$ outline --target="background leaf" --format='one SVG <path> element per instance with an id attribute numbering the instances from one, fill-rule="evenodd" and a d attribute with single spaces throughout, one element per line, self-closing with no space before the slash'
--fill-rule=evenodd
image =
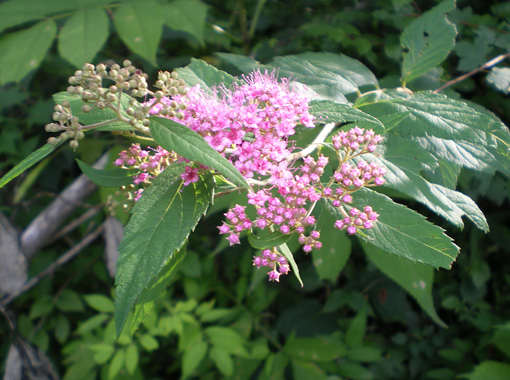
<path id="1" fill-rule="evenodd" d="M 39 23 L 25 30 L 9 34 L 0 41 L 0 84 L 4 84 L 11 81 L 19 81 L 25 77 L 29 72 L 38 67 L 45 56 L 52 43 L 57 31 L 56 23 L 52 20 L 48 20 Z"/>
<path id="2" fill-rule="evenodd" d="M 446 0 L 422 15 L 407 26 L 404 30 L 401 36 L 400 41 L 404 51 L 403 55 L 404 59 L 402 67 L 402 79 L 404 84 L 424 74 L 441 63 L 447 56 L 454 46 L 457 32 L 455 26 L 446 18 L 445 13 L 455 9 L 455 0 Z"/>
<path id="3" fill-rule="evenodd" d="M 120 6 L 114 13 L 114 24 L 119 36 L 133 52 L 138 54 L 150 62 L 153 66 L 157 66 L 156 57 L 157 50 L 161 38 L 163 23 L 163 10 L 160 4 L 153 0 L 128 2 Z"/>
<path id="4" fill-rule="evenodd" d="M 199 59 L 192 58 L 190 64 L 183 68 L 178 68 L 175 70 L 184 81 L 190 86 L 200 85 L 201 89 L 211 94 L 213 93 L 213 88 L 217 86 L 223 85 L 228 88 L 236 81 L 236 78 L 227 73 L 216 68 Z"/>
<path id="5" fill-rule="evenodd" d="M 60 54 L 75 66 L 81 68 L 84 63 L 92 62 L 94 58 L 105 42 L 109 34 L 109 21 L 105 11 L 101 8 L 86 8 L 70 17 L 66 22 L 60 31 L 58 47 Z"/>
<path id="6" fill-rule="evenodd" d="M 116 283 L 115 315 L 117 334 L 121 332 L 130 310 L 142 292 L 161 271 L 181 248 L 191 231 L 205 212 L 212 199 L 213 191 L 212 178 L 210 174 L 200 177 L 199 181 L 183 188 L 180 176 L 184 165 L 176 165 L 165 169 L 144 192 L 133 208 L 133 214 L 125 229 L 123 239 L 119 247 L 119 256 L 117 264 Z"/>
<path id="7" fill-rule="evenodd" d="M 504 67 L 505 68 L 493 67 L 487 76 L 487 81 L 491 84 L 497 89 L 505 94 L 510 93 L 510 68 Z"/>
<path id="8" fill-rule="evenodd" d="M 414 263 L 396 256 L 387 254 L 381 250 L 370 244 L 362 243 L 363 248 L 369 259 L 373 263 L 386 275 L 398 284 L 415 299 L 423 310 L 439 325 L 443 327 L 447 327 L 445 323 L 439 317 L 435 309 L 432 296 L 432 289 L 434 274 L 434 270 L 432 267 L 418 263 Z"/>
<path id="9" fill-rule="evenodd" d="M 193 160 L 208 166 L 218 171 L 235 183 L 244 187 L 250 188 L 248 183 L 235 167 L 208 144 L 200 135 L 183 125 L 169 119 L 157 117 L 151 117 L 150 129 L 154 139 L 160 146 L 169 151 L 173 151 L 188 159 Z"/>
<path id="10" fill-rule="evenodd" d="M 207 5 L 200 1 L 196 0 L 175 0 L 170 3 L 163 6 L 164 10 L 165 24 L 172 29 L 186 32 L 192 35 L 203 47 L 204 43 L 204 32 L 205 20 L 207 13 Z"/>

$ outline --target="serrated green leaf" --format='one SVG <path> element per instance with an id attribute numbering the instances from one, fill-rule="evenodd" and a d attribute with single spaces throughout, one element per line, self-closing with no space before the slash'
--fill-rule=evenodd
<path id="1" fill-rule="evenodd" d="M 434 171 L 439 164 L 435 157 L 413 141 L 389 134 L 382 145 L 378 149 L 377 154 L 370 154 L 364 155 L 364 160 L 377 163 L 380 167 L 384 167 L 387 171 L 385 176 L 386 182 L 385 186 L 392 188 L 415 199 L 456 226 L 462 229 L 464 225 L 461 217 L 466 216 L 482 231 L 487 232 L 489 227 L 483 213 L 472 199 L 461 193 L 427 181 L 421 174 L 422 170 Z"/>
<path id="2" fill-rule="evenodd" d="M 207 353 L 208 347 L 207 343 L 202 341 L 190 346 L 186 350 L 183 355 L 182 364 L 182 378 L 185 379 L 191 375 L 192 373 L 199 365 L 205 357 Z"/>
<path id="3" fill-rule="evenodd" d="M 200 85 L 200 88 L 210 94 L 214 93 L 213 88 L 222 85 L 228 88 L 235 82 L 237 82 L 237 79 L 224 71 L 219 70 L 213 66 L 208 64 L 202 60 L 192 58 L 190 64 L 183 68 L 177 68 L 175 70 L 188 86 Z"/>
<path id="4" fill-rule="evenodd" d="M 53 99 L 56 104 L 60 104 L 64 101 L 68 101 L 72 112 L 73 116 L 78 117 L 81 124 L 87 126 L 104 122 L 108 120 L 113 120 L 117 119 L 116 112 L 108 108 L 102 110 L 96 107 L 92 108 L 91 112 L 84 113 L 82 110 L 84 103 L 79 95 L 71 95 L 66 92 L 61 92 L 53 95 Z M 99 127 L 93 129 L 97 131 L 132 131 L 135 129 L 132 126 L 126 123 L 118 121 L 114 121 L 106 125 Z M 129 107 L 129 103 L 132 97 L 123 93 L 120 102 L 121 108 L 120 112 L 123 117 L 130 117 L 124 111 Z"/>
<path id="5" fill-rule="evenodd" d="M 0 84 L 4 84 L 13 81 L 17 82 L 24 78 L 29 72 L 38 67 L 51 45 L 56 34 L 57 30 L 56 23 L 52 20 L 46 20 L 38 23 L 30 28 L 17 32 L 11 33 L 0 40 Z"/>
<path id="6" fill-rule="evenodd" d="M 270 232 L 268 229 L 261 231 L 258 230 L 256 234 L 250 230 L 248 232 L 248 241 L 253 248 L 258 249 L 266 249 L 276 247 L 281 245 L 287 242 L 291 238 L 291 234 L 284 234 L 279 231 Z"/>
<path id="7" fill-rule="evenodd" d="M 333 233 L 329 233 L 333 227 L 336 220 L 320 203 L 316 206 L 320 207 L 319 215 L 316 229 L 321 232 L 322 249 L 312 251 L 313 263 L 320 280 L 329 280 L 334 284 L 340 273 L 346 264 L 350 256 L 351 250 L 351 240 L 345 233 L 338 231 L 334 231 Z"/>
<path id="8" fill-rule="evenodd" d="M 368 189 L 360 189 L 355 193 L 352 206 L 362 210 L 366 205 L 372 206 L 375 211 L 380 214 L 378 220 L 370 230 L 363 230 L 363 234 L 368 237 L 359 237 L 388 253 L 416 262 L 427 264 L 436 267 L 442 267 L 450 270 L 451 265 L 458 255 L 459 249 L 445 233 L 441 228 L 429 222 L 420 214 L 392 201 L 389 197 Z M 338 210 L 327 203 L 329 211 L 339 219 L 343 219 L 343 215 Z"/>
<path id="9" fill-rule="evenodd" d="M 393 129 L 392 133 L 402 136 L 408 136 L 439 159 L 441 158 L 460 166 L 493 173 L 496 169 L 510 175 L 510 133 L 501 121 L 481 107 L 477 108 L 470 104 L 449 98 L 443 95 L 426 92 L 420 92 L 412 95 L 401 92 L 394 92 L 388 91 L 384 93 L 371 94 L 361 98 L 356 103 L 362 110 L 376 117 L 404 112 L 409 112 L 408 116 Z"/>
<path id="10" fill-rule="evenodd" d="M 446 0 L 422 15 L 407 26 L 402 33 L 400 41 L 404 51 L 404 59 L 402 67 L 402 79 L 404 83 L 408 82 L 424 74 L 441 63 L 447 56 L 454 46 L 457 32 L 454 24 L 447 19 L 445 13 L 455 9 L 455 0 Z"/>
<path id="11" fill-rule="evenodd" d="M 114 14 L 114 24 L 119 36 L 130 49 L 150 62 L 153 66 L 157 66 L 156 57 L 157 50 L 161 38 L 163 23 L 164 23 L 162 6 L 157 2 L 153 0 L 146 0 L 142 2 L 138 1 L 125 3 L 116 10 Z"/>
<path id="12" fill-rule="evenodd" d="M 506 68 L 493 67 L 487 76 L 487 81 L 498 90 L 506 94 L 510 93 L 510 68 L 504 67 Z"/>
<path id="13" fill-rule="evenodd" d="M 212 347 L 209 352 L 209 356 L 221 373 L 225 376 L 232 376 L 234 368 L 234 363 L 231 356 L 227 352 L 220 348 L 216 347 Z"/>
<path id="14" fill-rule="evenodd" d="M 359 87 L 369 85 L 378 87 L 377 81 L 374 75 L 362 64 L 358 61 L 343 55 L 328 53 L 305 53 L 294 56 L 277 57 L 266 67 L 277 68 L 280 77 L 291 77 L 301 83 L 305 84 L 311 88 L 325 100 L 332 100 L 341 103 L 347 103 L 345 95 L 360 93 Z"/>
<path id="15" fill-rule="evenodd" d="M 432 296 L 432 289 L 434 274 L 434 268 L 418 263 L 414 263 L 393 255 L 389 255 L 372 245 L 366 243 L 362 243 L 363 248 L 368 257 L 381 271 L 398 284 L 416 300 L 420 306 L 431 318 L 434 322 L 443 327 L 447 327 L 445 323 L 439 317 L 435 309 Z"/>
<path id="16" fill-rule="evenodd" d="M 329 101 L 312 101 L 310 104 L 309 112 L 317 118 L 319 118 L 316 121 L 327 123 L 344 123 L 351 122 L 355 123 L 361 127 L 369 128 L 374 130 L 374 132 L 379 134 L 384 132 L 385 126 L 378 119 L 356 108 L 345 104 L 341 104 Z"/>
<path id="17" fill-rule="evenodd" d="M 76 159 L 77 163 L 81 170 L 91 181 L 100 186 L 107 187 L 117 187 L 129 185 L 133 182 L 133 176 L 131 175 L 129 170 L 117 168 L 104 170 L 100 169 L 96 169 L 80 160 Z"/>
<path id="18" fill-rule="evenodd" d="M 123 239 L 119 247 L 119 256 L 117 264 L 116 281 L 115 314 L 117 335 L 121 332 L 130 310 L 144 290 L 161 271 L 181 248 L 191 231 L 205 212 L 212 199 L 213 193 L 212 175 L 208 174 L 200 177 L 199 181 L 184 187 L 180 175 L 183 170 L 183 165 L 176 165 L 165 169 L 144 192 L 133 208 L 133 214 L 125 229 Z"/>
<path id="19" fill-rule="evenodd" d="M 150 130 L 154 139 L 160 146 L 169 151 L 173 151 L 188 159 L 193 160 L 208 166 L 216 170 L 238 185 L 243 187 L 250 188 L 250 186 L 236 168 L 232 164 L 209 145 L 200 135 L 183 125 L 169 119 L 157 117 L 151 117 Z"/>
<path id="20" fill-rule="evenodd" d="M 136 303 L 133 317 L 130 328 L 131 335 L 133 334 L 145 317 L 147 317 L 152 310 L 156 301 L 163 291 L 173 278 L 181 264 L 186 254 L 186 249 L 183 247 L 175 253 L 171 257 L 160 272 L 155 276 L 147 286 L 140 294 Z"/>
<path id="21" fill-rule="evenodd" d="M 109 32 L 109 20 L 105 12 L 102 8 L 97 7 L 95 8 L 86 8 L 76 13 L 68 19 L 60 31 L 58 47 L 61 55 L 71 63 L 77 67 L 81 68 L 84 63 L 92 62 L 92 61 L 107 39 Z"/>
<path id="22" fill-rule="evenodd" d="M 232 65 L 242 72 L 246 74 L 258 69 L 262 69 L 264 66 L 254 59 L 248 56 L 236 54 L 228 53 L 215 53 L 215 55 Z"/>
<path id="23" fill-rule="evenodd" d="M 344 356 L 346 355 L 347 349 L 344 343 L 335 336 L 317 336 L 319 337 L 305 338 L 298 338 L 290 337 L 286 342 L 284 348 L 284 352 L 292 358 L 303 360 L 308 360 L 320 362 L 328 362 Z"/>
<path id="24" fill-rule="evenodd" d="M 41 160 L 50 154 L 58 147 L 62 144 L 60 141 L 57 145 L 46 144 L 29 155 L 17 164 L 8 172 L 0 179 L 0 188 L 1 188 L 18 176 Z"/>
<path id="25" fill-rule="evenodd" d="M 484 361 L 475 367 L 473 371 L 469 374 L 465 374 L 458 376 L 461 378 L 465 378 L 469 380 L 507 380 L 510 376 L 510 364 L 501 362 L 493 361 Z"/>
<path id="26" fill-rule="evenodd" d="M 205 19 L 207 12 L 207 5 L 200 1 L 196 0 L 175 0 L 164 6 L 165 24 L 172 29 L 187 32 L 196 38 L 200 45 L 204 46 L 204 33 Z"/>
<path id="27" fill-rule="evenodd" d="M 426 179 L 430 181 L 452 190 L 456 188 L 461 168 L 457 165 L 443 159 L 436 160 L 438 165 L 433 172 L 427 172 L 424 174 Z"/>
<path id="28" fill-rule="evenodd" d="M 110 313 L 114 311 L 114 306 L 113 302 L 110 298 L 100 294 L 91 294 L 89 295 L 84 295 L 83 297 L 85 301 L 90 307 L 99 312 L 106 313 Z"/>

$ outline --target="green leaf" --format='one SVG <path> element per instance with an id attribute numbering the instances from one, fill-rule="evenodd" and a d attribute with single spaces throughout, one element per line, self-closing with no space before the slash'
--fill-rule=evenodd
<path id="1" fill-rule="evenodd" d="M 163 17 L 163 9 L 159 3 L 153 0 L 146 0 L 142 2 L 138 1 L 124 3 L 114 12 L 114 24 L 119 36 L 130 49 L 150 62 L 153 66 L 157 66 L 156 57 L 157 50 L 161 37 L 164 20 Z"/>
<path id="2" fill-rule="evenodd" d="M 499 362 L 493 361 L 485 361 L 475 367 L 474 371 L 469 374 L 465 374 L 458 376 L 470 380 L 507 380 L 510 376 L 510 364 L 506 363 Z"/>
<path id="3" fill-rule="evenodd" d="M 129 185 L 133 182 L 133 178 L 132 174 L 129 170 L 125 169 L 118 168 L 110 169 L 106 170 L 96 169 L 80 160 L 76 159 L 77 162 L 81 170 L 91 181 L 100 186 L 107 187 L 117 187 Z"/>
<path id="4" fill-rule="evenodd" d="M 98 364 L 103 364 L 107 362 L 113 354 L 115 351 L 113 346 L 109 344 L 102 343 L 98 343 L 96 344 L 92 344 L 87 347 L 90 350 L 94 353 L 93 358 L 94 356 L 94 361 Z"/>
<path id="5" fill-rule="evenodd" d="M 197 0 L 175 0 L 164 6 L 165 24 L 172 29 L 187 32 L 197 39 L 200 45 L 204 46 L 204 32 L 205 20 L 208 6 L 202 2 Z"/>
<path id="6" fill-rule="evenodd" d="M 122 242 L 119 247 L 119 256 L 117 264 L 116 281 L 115 314 L 117 335 L 121 332 L 131 308 L 142 293 L 168 264 L 169 260 L 178 259 L 174 256 L 182 246 L 190 233 L 206 210 L 212 199 L 213 193 L 212 179 L 210 174 L 200 177 L 199 181 L 184 187 L 180 175 L 184 165 L 176 165 L 165 169 L 144 192 L 133 208 L 133 214 L 125 229 Z"/>
<path id="7" fill-rule="evenodd" d="M 276 247 L 281 245 L 287 242 L 291 238 L 292 234 L 284 234 L 279 231 L 270 232 L 268 228 L 264 230 L 260 231 L 256 234 L 250 230 L 248 232 L 248 241 L 253 248 L 258 249 L 266 249 Z"/>
<path id="8" fill-rule="evenodd" d="M 208 64 L 202 60 L 192 58 L 190 64 L 183 68 L 178 68 L 175 70 L 184 81 L 190 86 L 200 85 L 200 88 L 210 94 L 214 94 L 213 88 L 222 85 L 228 88 L 238 79 L 223 71 L 219 70 L 213 66 Z"/>
<path id="9" fill-rule="evenodd" d="M 61 292 L 59 296 L 55 302 L 56 307 L 60 310 L 64 312 L 79 312 L 84 311 L 84 307 L 82 301 L 80 297 L 76 292 L 66 289 Z"/>
<path id="10" fill-rule="evenodd" d="M 459 192 L 428 181 L 420 175 L 422 170 L 432 171 L 439 166 L 437 159 L 418 144 L 411 140 L 392 135 L 388 135 L 382 145 L 378 149 L 377 154 L 370 154 L 364 155 L 363 159 L 376 163 L 387 170 L 385 177 L 386 181 L 385 187 L 392 188 L 415 199 L 456 226 L 462 229 L 464 225 L 461 217 L 466 216 L 482 231 L 488 232 L 489 227 L 482 212 L 471 198 Z"/>
<path id="11" fill-rule="evenodd" d="M 360 62 L 344 55 L 329 53 L 305 53 L 293 56 L 276 57 L 268 66 L 278 68 L 280 77 L 290 77 L 310 87 L 324 99 L 346 103 L 345 95 L 360 93 L 359 87 L 368 85 L 379 88 L 374 74 Z"/>
<path id="12" fill-rule="evenodd" d="M 76 331 L 78 334 L 82 335 L 86 334 L 95 329 L 99 327 L 106 321 L 110 318 L 110 316 L 105 314 L 99 314 L 92 317 L 81 323 L 79 323 L 79 325 Z"/>
<path id="13" fill-rule="evenodd" d="M 435 172 L 426 172 L 425 177 L 431 182 L 433 182 L 452 190 L 456 188 L 461 168 L 457 165 L 443 159 L 440 159 L 436 161 L 438 165 L 434 171 Z"/>
<path id="14" fill-rule="evenodd" d="M 344 343 L 335 336 L 320 336 L 308 338 L 296 338 L 292 336 L 288 338 L 284 347 L 284 352 L 292 358 L 303 360 L 309 360 L 319 362 L 329 362 L 346 355 L 347 349 Z"/>
<path id="15" fill-rule="evenodd" d="M 250 186 L 236 168 L 226 159 L 215 150 L 198 134 L 187 127 L 170 119 L 155 117 L 151 117 L 150 130 L 154 139 L 160 146 L 169 151 L 173 151 L 188 159 L 193 160 L 208 166 L 218 171 L 235 183 L 240 186 L 250 188 Z"/>
<path id="16" fill-rule="evenodd" d="M 145 335 L 142 335 L 139 341 L 142 347 L 147 351 L 152 351 L 158 348 L 159 344 L 157 340 L 152 336 L 148 334 L 143 334 Z"/>
<path id="17" fill-rule="evenodd" d="M 113 302 L 110 298 L 100 294 L 91 294 L 83 296 L 85 301 L 90 307 L 99 312 L 105 313 L 109 313 L 114 311 L 114 306 Z"/>
<path id="18" fill-rule="evenodd" d="M 205 333 L 213 346 L 223 350 L 229 354 L 236 355 L 248 356 L 249 355 L 246 349 L 246 345 L 247 343 L 245 338 L 231 328 L 217 326 L 213 326 L 205 329 Z"/>
<path id="19" fill-rule="evenodd" d="M 182 378 L 185 379 L 191 375 L 194 370 L 198 367 L 207 354 L 208 346 L 206 342 L 199 342 L 199 343 L 189 346 L 188 349 L 184 352 L 182 362 Z"/>
<path id="20" fill-rule="evenodd" d="M 372 206 L 375 212 L 381 214 L 371 230 L 363 230 L 363 234 L 367 236 L 361 238 L 386 252 L 409 260 L 447 269 L 451 269 L 451 265 L 458 255 L 459 249 L 452 241 L 452 239 L 445 235 L 443 229 L 429 222 L 420 214 L 392 201 L 389 197 L 368 189 L 360 189 L 355 193 L 352 206 L 362 210 L 366 205 Z M 333 207 L 327 202 L 328 208 L 338 220 L 344 218 L 338 209 Z"/>
<path id="21" fill-rule="evenodd" d="M 64 101 L 68 101 L 72 112 L 73 116 L 78 117 L 80 123 L 86 126 L 103 122 L 117 119 L 117 114 L 112 109 L 106 108 L 102 110 L 96 107 L 92 108 L 91 112 L 85 113 L 81 110 L 85 104 L 79 95 L 71 95 L 66 92 L 61 92 L 53 95 L 53 99 L 56 104 L 60 104 Z M 94 128 L 95 131 L 131 131 L 135 130 L 132 126 L 126 123 L 118 121 L 113 122 L 100 127 Z M 125 111 L 129 106 L 129 103 L 132 97 L 123 93 L 120 102 L 121 108 L 120 112 L 122 116 L 130 118 Z"/>
<path id="22" fill-rule="evenodd" d="M 149 315 L 153 308 L 156 301 L 167 286 L 174 277 L 183 260 L 186 255 L 186 250 L 184 246 L 175 253 L 171 257 L 160 271 L 143 290 L 139 296 L 135 305 L 135 309 L 130 328 L 131 335 L 133 334 L 145 317 Z"/>
<path id="23" fill-rule="evenodd" d="M 84 63 L 92 62 L 94 58 L 105 42 L 109 34 L 109 21 L 105 11 L 101 8 L 98 7 L 94 8 L 86 8 L 76 13 L 68 19 L 60 31 L 58 47 L 61 55 L 71 63 L 77 67 L 81 68 Z"/>
<path id="24" fill-rule="evenodd" d="M 471 104 L 451 99 L 443 95 L 426 92 L 421 92 L 411 95 L 401 92 L 393 92 L 389 91 L 384 93 L 374 93 L 361 97 L 356 103 L 362 110 L 376 117 L 404 112 L 409 112 L 408 116 L 399 123 L 391 132 L 403 136 L 407 136 L 419 144 L 439 159 L 444 159 L 463 167 L 493 173 L 497 168 L 510 176 L 510 156 L 508 152 L 510 144 L 510 134 L 504 124 L 492 114 L 481 107 L 476 108 Z"/>
<path id="25" fill-rule="evenodd" d="M 371 380 L 376 378 L 370 370 L 359 364 L 346 361 L 344 361 L 339 364 L 338 369 L 338 374 L 346 378 L 356 380 Z"/>
<path id="26" fill-rule="evenodd" d="M 321 202 L 317 204 L 320 209 L 316 229 L 321 232 L 322 249 L 312 251 L 313 263 L 320 280 L 329 280 L 334 284 L 340 273 L 346 264 L 350 256 L 351 250 L 351 239 L 344 233 L 337 232 L 329 233 L 333 227 L 336 220 L 331 213 L 324 209 Z"/>
<path id="27" fill-rule="evenodd" d="M 17 82 L 24 78 L 29 72 L 38 67 L 51 45 L 56 34 L 57 30 L 56 23 L 52 20 L 48 20 L 36 24 L 28 29 L 8 34 L 0 42 L 0 85 L 13 81 Z"/>
<path id="28" fill-rule="evenodd" d="M 264 66 L 254 59 L 248 56 L 229 53 L 215 53 L 215 55 L 232 65 L 242 72 L 246 74 L 251 72 L 257 69 L 262 69 Z"/>
<path id="29" fill-rule="evenodd" d="M 367 313 L 365 309 L 364 309 L 358 313 L 354 319 L 350 323 L 345 336 L 345 341 L 349 348 L 354 348 L 362 346 L 362 342 L 366 332 L 367 317 Z"/>
<path id="30" fill-rule="evenodd" d="M 506 68 L 493 67 L 487 76 L 487 81 L 494 87 L 505 94 L 510 94 L 510 68 L 504 67 Z"/>
<path id="31" fill-rule="evenodd" d="M 424 74 L 441 63 L 448 55 L 455 45 L 455 39 L 457 32 L 454 24 L 447 19 L 445 13 L 455 9 L 455 0 L 446 0 L 422 15 L 407 26 L 402 33 L 400 41 L 404 51 L 403 55 L 404 59 L 402 67 L 402 79 L 404 84 Z"/>
<path id="32" fill-rule="evenodd" d="M 372 245 L 366 243 L 362 243 L 363 249 L 372 263 L 386 275 L 398 284 L 416 300 L 420 306 L 431 318 L 435 322 L 442 327 L 447 327 L 445 323 L 439 317 L 435 309 L 432 296 L 432 289 L 434 274 L 434 268 L 418 263 L 414 263 L 396 256 L 387 254 Z"/>
<path id="33" fill-rule="evenodd" d="M 379 134 L 384 132 L 385 126 L 378 119 L 356 108 L 345 104 L 341 104 L 329 101 L 312 101 L 310 104 L 309 112 L 316 117 L 317 117 L 319 122 L 328 123 L 334 122 L 335 123 L 345 123 L 350 122 L 355 123 L 361 127 L 364 127 L 372 129 Z"/>
<path id="34" fill-rule="evenodd" d="M 21 161 L 16 165 L 7 173 L 0 179 L 0 188 L 1 188 L 28 169 L 47 156 L 53 152 L 61 143 L 53 145 L 47 143 L 43 146 L 32 153 Z"/>
<path id="35" fill-rule="evenodd" d="M 125 351 L 123 350 L 117 350 L 117 351 L 113 357 L 108 369 L 108 373 L 107 378 L 109 380 L 113 380 L 117 378 L 117 376 L 123 367 L 125 362 Z"/>
<path id="36" fill-rule="evenodd" d="M 286 243 L 283 244 L 279 246 L 280 251 L 282 254 L 287 260 L 290 265 L 295 277 L 296 277 L 302 288 L 304 285 L 302 279 L 301 280 L 299 269 L 296 262 L 295 261 L 292 253 Z"/>
<path id="37" fill-rule="evenodd" d="M 353 361 L 365 363 L 372 362 L 376 362 L 381 361 L 382 357 L 382 353 L 380 349 L 376 347 L 364 346 L 358 346 L 360 347 L 351 348 L 348 353 L 347 356 L 348 359 Z"/>
<path id="38" fill-rule="evenodd" d="M 327 380 L 332 379 L 327 376 L 326 372 L 313 362 L 303 361 L 293 359 L 292 361 L 293 379 L 298 380 L 311 380 L 309 379 L 318 380 Z"/>
<path id="39" fill-rule="evenodd" d="M 221 373 L 225 376 L 232 376 L 234 368 L 234 363 L 231 356 L 227 352 L 220 348 L 216 347 L 212 347 L 209 352 L 209 356 Z"/>
<path id="40" fill-rule="evenodd" d="M 52 0 L 47 0 L 43 1 L 37 0 L 12 0 L 1 3 L 0 6 L 0 13 L 2 16 L 0 19 L 0 32 L 6 29 L 29 21 L 41 19 L 46 15 L 77 9 L 85 4 L 84 1 Z M 110 2 L 106 0 L 96 0 L 94 1 L 89 1 L 86 3 L 96 3 L 100 4 Z"/>
<path id="41" fill-rule="evenodd" d="M 139 359 L 139 355 L 138 348 L 136 344 L 131 344 L 127 347 L 126 352 L 126 368 L 129 374 L 134 374 L 135 371 L 138 365 Z"/>

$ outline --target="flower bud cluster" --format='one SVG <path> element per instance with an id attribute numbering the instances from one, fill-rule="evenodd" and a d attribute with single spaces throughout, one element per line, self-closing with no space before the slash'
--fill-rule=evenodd
<path id="1" fill-rule="evenodd" d="M 55 122 L 46 125 L 45 128 L 46 132 L 60 132 L 59 137 L 52 137 L 48 138 L 48 144 L 55 145 L 66 140 L 70 140 L 70 147 L 74 150 L 79 146 L 79 140 L 84 139 L 84 133 L 81 129 L 81 125 L 78 118 L 73 116 L 71 110 L 69 101 L 63 101 L 62 104 L 55 105 L 52 117 Z"/>
<path id="2" fill-rule="evenodd" d="M 253 256 L 253 265 L 259 269 L 262 267 L 266 267 L 271 269 L 268 273 L 269 281 L 274 281 L 279 282 L 279 279 L 282 274 L 285 275 L 290 272 L 290 267 L 286 258 L 275 248 L 263 250 L 261 256 Z"/>

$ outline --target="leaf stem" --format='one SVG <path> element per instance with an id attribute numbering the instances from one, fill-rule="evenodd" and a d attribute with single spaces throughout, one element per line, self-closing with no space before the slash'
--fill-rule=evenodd
<path id="1" fill-rule="evenodd" d="M 436 94 L 443 90 L 464 80 L 483 70 L 488 69 L 496 65 L 505 59 L 510 57 L 510 53 L 506 53 L 498 56 L 488 61 L 476 69 L 470 72 L 456 78 L 446 83 L 437 89 L 431 92 Z"/>

